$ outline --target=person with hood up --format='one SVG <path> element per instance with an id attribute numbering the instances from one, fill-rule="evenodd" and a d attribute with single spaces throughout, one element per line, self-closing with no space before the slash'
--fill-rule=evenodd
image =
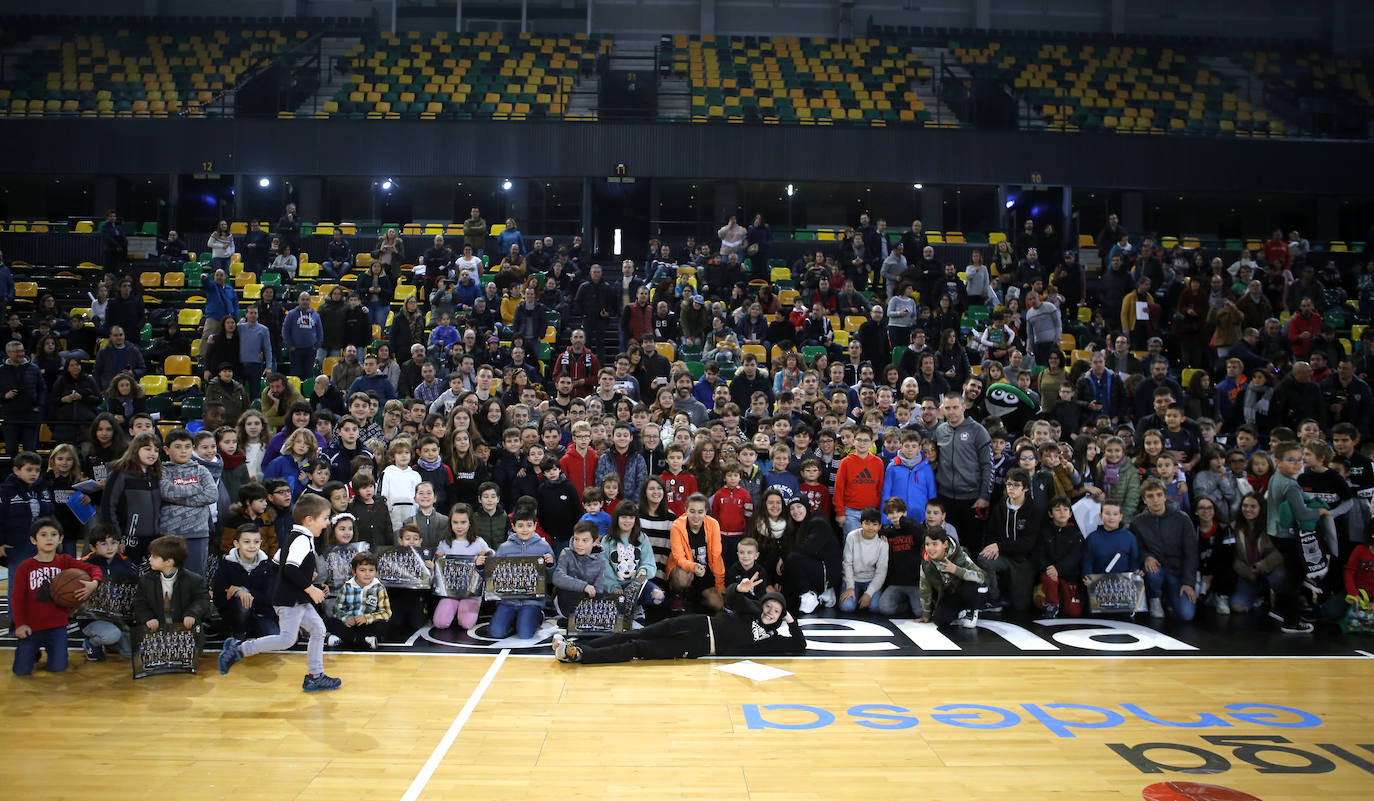
<path id="1" fill-rule="evenodd" d="M 757 576 L 744 579 L 726 592 L 725 600 L 728 610 L 711 615 L 697 614 L 673 617 L 644 628 L 600 637 L 585 642 L 571 643 L 560 633 L 554 634 L 553 645 L 556 658 L 565 663 L 602 664 L 626 662 L 636 659 L 671 659 L 710 656 L 745 656 L 796 655 L 806 651 L 806 642 L 800 628 L 788 612 L 785 599 L 778 593 L 767 593 L 757 605 L 747 594 L 764 580 Z"/>

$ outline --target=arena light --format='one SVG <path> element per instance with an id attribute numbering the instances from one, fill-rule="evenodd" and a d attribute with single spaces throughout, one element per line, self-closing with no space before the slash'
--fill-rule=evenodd
<path id="1" fill-rule="evenodd" d="M 509 179 L 505 179 L 501 185 L 502 190 L 509 192 L 513 187 L 513 183 Z"/>
<path id="2" fill-rule="evenodd" d="M 258 184 L 260 188 L 266 188 L 270 187 L 271 183 L 270 178 L 266 177 L 262 177 L 258 180 Z"/>
<path id="3" fill-rule="evenodd" d="M 916 183 L 912 185 L 915 190 L 922 190 L 923 188 L 923 184 L 921 183 Z"/>
<path id="4" fill-rule="evenodd" d="M 1010 210 L 1014 207 L 1016 203 L 1015 199 L 1008 199 L 1005 204 L 1006 209 Z"/>
<path id="5" fill-rule="evenodd" d="M 613 232 L 613 254 L 618 255 L 622 253 L 622 229 L 616 228 Z"/>
<path id="6" fill-rule="evenodd" d="M 790 198 L 794 196 L 796 192 L 794 185 L 789 183 L 786 187 L 786 195 Z"/>
<path id="7" fill-rule="evenodd" d="M 389 178 L 382 181 L 381 186 L 382 191 L 390 191 L 393 187 L 393 181 Z"/>

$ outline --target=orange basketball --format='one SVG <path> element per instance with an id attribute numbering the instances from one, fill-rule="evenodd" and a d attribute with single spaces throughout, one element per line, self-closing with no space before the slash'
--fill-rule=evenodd
<path id="1" fill-rule="evenodd" d="M 74 609 L 82 603 L 77 597 L 82 582 L 91 580 L 90 574 L 78 568 L 67 568 L 51 581 L 49 587 L 49 592 L 52 602 L 58 606 L 67 609 Z"/>

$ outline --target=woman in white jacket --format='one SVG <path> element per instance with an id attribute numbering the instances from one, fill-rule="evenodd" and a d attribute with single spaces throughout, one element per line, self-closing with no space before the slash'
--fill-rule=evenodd
<path id="1" fill-rule="evenodd" d="M 220 220 L 216 229 L 209 237 L 207 245 L 210 249 L 212 257 L 212 263 L 215 269 L 223 269 L 228 275 L 232 256 L 235 251 L 235 245 L 233 237 L 229 231 L 229 223 L 225 220 Z"/>

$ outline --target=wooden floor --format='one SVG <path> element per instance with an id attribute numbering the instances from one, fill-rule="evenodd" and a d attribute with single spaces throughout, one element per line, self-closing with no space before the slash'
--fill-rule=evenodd
<path id="1" fill-rule="evenodd" d="M 1369 799 L 1374 765 L 1360 766 L 1316 746 L 1333 743 L 1358 760 L 1374 760 L 1374 708 L 1369 703 L 1374 661 L 1366 659 L 797 659 L 766 662 L 795 674 L 761 683 L 717 671 L 727 660 L 583 667 L 518 656 L 327 655 L 328 671 L 344 680 L 342 691 L 302 695 L 303 654 L 259 655 L 220 677 L 208 653 L 200 676 L 164 676 L 133 682 L 126 661 L 86 664 L 75 650 L 67 673 L 0 678 L 6 713 L 0 747 L 10 765 L 3 797 L 18 799 L 403 799 L 736 799 L 792 801 L 810 799 L 1140 799 L 1145 786 L 1164 781 L 1198 781 L 1242 790 L 1266 801 Z M 1212 775 L 1143 772 L 1106 744 L 1133 746 L 1154 742 L 1206 748 L 1229 765 Z M 1294 747 L 1328 762 L 1316 773 L 1265 773 L 1237 756 L 1235 746 L 1206 742 L 1206 736 L 1286 738 Z M 1321 719 L 1313 728 L 1281 728 L 1231 717 L 1230 704 L 1272 704 L 1300 709 Z M 935 719 L 944 704 L 979 704 L 1012 712 L 1020 721 L 999 729 L 970 729 Z M 431 776 L 415 779 L 495 660 L 502 662 Z M 1185 729 L 1143 720 L 1122 704 L 1167 721 L 1195 721 L 1208 712 L 1232 725 Z M 1176 768 L 1202 765 L 1205 755 L 1156 750 L 1147 756 Z M 1073 729 L 1039 721 L 1036 715 L 1117 726 Z M 1282 767 L 1307 765 L 1313 757 L 1259 753 Z M 828 713 L 834 723 L 807 729 L 760 728 L 759 716 L 782 726 L 824 722 Z M 1003 712 L 963 710 L 974 723 L 1004 720 Z M 752 720 L 744 705 L 798 705 L 815 709 L 760 710 Z M 1284 724 L 1302 720 L 1297 713 L 1269 712 Z M 1052 704 L 1094 705 L 1111 712 L 1057 707 Z M 888 705 L 888 710 L 855 711 L 861 705 Z"/>

